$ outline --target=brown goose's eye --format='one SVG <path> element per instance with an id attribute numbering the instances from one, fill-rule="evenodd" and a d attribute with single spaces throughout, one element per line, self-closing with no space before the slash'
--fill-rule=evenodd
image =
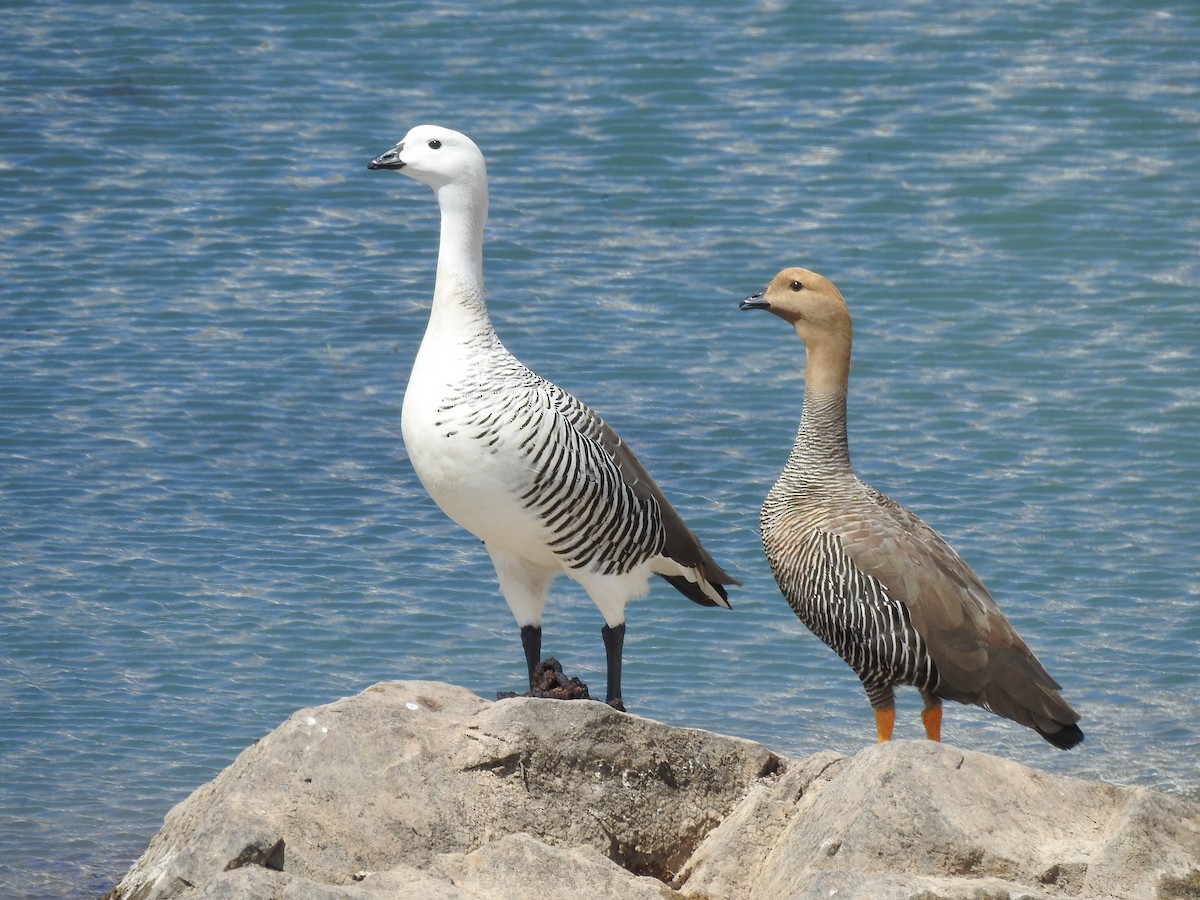
<path id="1" fill-rule="evenodd" d="M 432 149 L 436 150 L 441 148 L 442 143 L 439 139 L 433 139 L 428 142 L 428 146 Z"/>
<path id="2" fill-rule="evenodd" d="M 799 281 L 792 281 L 790 284 L 790 289 L 795 292 L 803 291 L 803 284 Z"/>

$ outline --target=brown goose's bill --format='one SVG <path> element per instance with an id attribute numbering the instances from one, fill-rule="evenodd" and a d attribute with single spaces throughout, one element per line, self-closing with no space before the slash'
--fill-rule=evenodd
<path id="1" fill-rule="evenodd" d="M 753 295 L 749 296 L 742 300 L 739 306 L 741 310 L 761 309 L 766 310 L 770 308 L 770 304 L 765 298 L 765 291 L 761 291 Z"/>

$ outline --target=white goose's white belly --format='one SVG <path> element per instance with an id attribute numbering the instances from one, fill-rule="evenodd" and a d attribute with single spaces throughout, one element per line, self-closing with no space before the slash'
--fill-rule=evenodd
<path id="1" fill-rule="evenodd" d="M 553 568 L 560 565 L 547 545 L 547 532 L 540 519 L 521 502 L 521 496 L 530 488 L 534 474 L 516 446 L 522 435 L 503 428 L 486 437 L 479 437 L 480 428 L 470 423 L 471 404 L 480 400 L 464 396 L 463 386 L 476 377 L 471 363 L 452 352 L 437 352 L 423 345 L 417 356 L 403 402 L 401 425 L 406 451 L 422 485 L 447 516 L 490 546 L 511 548 L 525 558 Z"/>

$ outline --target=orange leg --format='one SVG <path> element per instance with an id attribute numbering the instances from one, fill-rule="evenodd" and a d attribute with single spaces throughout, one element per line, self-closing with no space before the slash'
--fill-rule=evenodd
<path id="1" fill-rule="evenodd" d="M 940 703 L 922 710 L 921 717 L 925 727 L 926 737 L 930 740 L 940 742 L 941 738 L 942 707 Z"/>
<path id="2" fill-rule="evenodd" d="M 877 730 L 878 742 L 882 743 L 891 740 L 894 727 L 895 717 L 895 708 L 892 707 L 874 710 L 875 719 Z"/>

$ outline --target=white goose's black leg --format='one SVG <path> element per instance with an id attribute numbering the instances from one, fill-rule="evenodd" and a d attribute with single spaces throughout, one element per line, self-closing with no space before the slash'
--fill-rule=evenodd
<path id="1" fill-rule="evenodd" d="M 625 623 L 622 623 L 614 628 L 605 625 L 602 629 L 602 635 L 606 651 L 607 665 L 607 690 L 606 703 L 622 712 L 626 711 L 621 698 L 621 679 L 623 644 L 625 633 Z"/>
<path id="2" fill-rule="evenodd" d="M 535 673 L 541 660 L 542 627 L 533 625 L 526 625 L 521 628 L 521 639 L 528 667 L 529 687 L 531 692 L 535 690 Z"/>

